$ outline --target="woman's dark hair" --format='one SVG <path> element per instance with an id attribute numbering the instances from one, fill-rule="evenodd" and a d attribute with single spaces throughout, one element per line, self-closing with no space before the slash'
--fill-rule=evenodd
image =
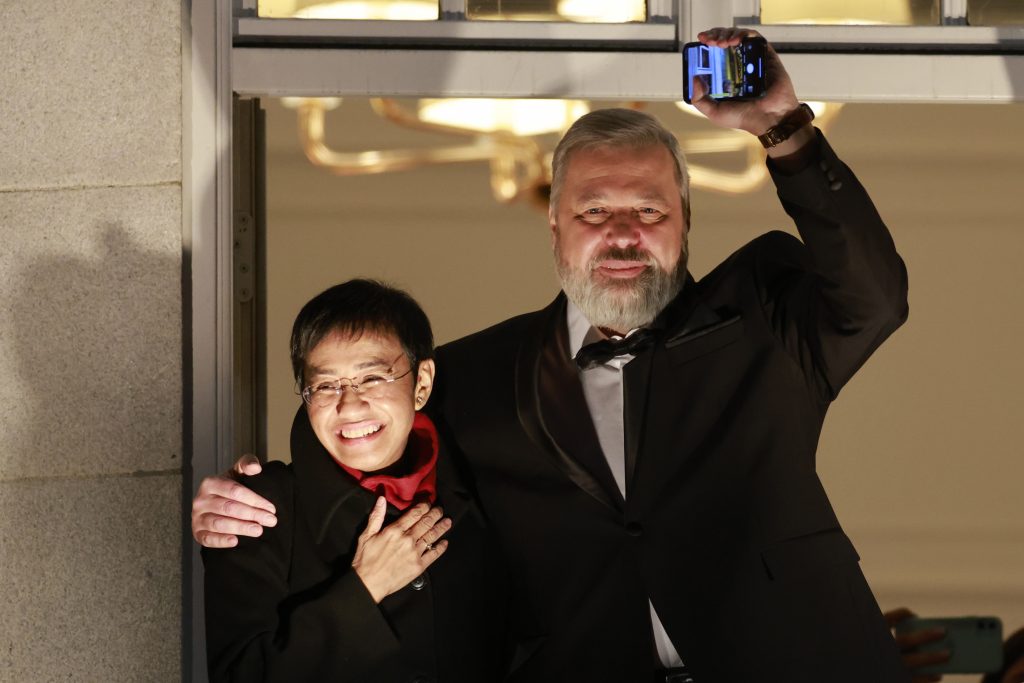
<path id="1" fill-rule="evenodd" d="M 428 318 L 417 302 L 406 292 L 375 280 L 353 279 L 325 290 L 304 305 L 294 322 L 291 335 L 290 352 L 294 375 L 298 388 L 303 386 L 306 359 L 315 347 L 326 337 L 333 333 L 354 337 L 367 333 L 394 335 L 399 341 L 414 371 L 420 361 L 433 358 L 433 336 Z"/>
<path id="2" fill-rule="evenodd" d="M 999 683 L 1011 667 L 1022 658 L 1024 658 L 1024 627 L 1011 634 L 1005 641 L 1003 648 L 1003 666 L 999 671 L 990 673 L 983 677 L 981 683 Z"/>

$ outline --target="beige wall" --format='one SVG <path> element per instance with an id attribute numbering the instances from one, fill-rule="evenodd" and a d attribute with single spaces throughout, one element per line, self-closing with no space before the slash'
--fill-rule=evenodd
<path id="1" fill-rule="evenodd" d="M 996 613 L 1013 629 L 1024 625 L 1024 518 L 1020 506 L 1024 466 L 1019 435 L 1024 406 L 1024 356 L 1019 352 L 1024 330 L 1024 223 L 1021 210 L 1024 105 L 849 105 L 834 125 L 830 139 L 872 194 L 909 266 L 911 318 L 845 389 L 830 414 L 819 450 L 819 470 L 840 516 L 860 550 L 866 571 L 883 607 L 907 604 L 927 614 Z M 269 101 L 268 184 L 270 457 L 287 458 L 287 432 L 296 406 L 287 359 L 287 338 L 292 318 L 304 301 L 325 287 L 358 274 L 383 277 L 410 288 L 430 313 L 440 343 L 512 315 L 544 305 L 558 291 L 551 270 L 548 232 L 542 213 L 523 206 L 500 207 L 489 198 L 485 165 L 475 165 L 345 179 L 312 169 L 296 150 L 294 114 Z M 790 226 L 769 186 L 747 196 L 730 196 L 695 190 L 691 241 L 692 269 L 698 277 L 762 230 Z M 375 121 L 361 101 L 346 101 L 328 131 L 333 145 L 349 148 L 411 144 L 421 138 Z M 680 128 L 695 126 L 662 104 L 656 109 Z"/>
<path id="2" fill-rule="evenodd" d="M 172 681 L 180 677 L 182 387 L 181 224 L 181 0 L 101 0 L 97 2 L 3 3 L 0 48 L 0 361 L 0 591 L 0 680 Z"/>

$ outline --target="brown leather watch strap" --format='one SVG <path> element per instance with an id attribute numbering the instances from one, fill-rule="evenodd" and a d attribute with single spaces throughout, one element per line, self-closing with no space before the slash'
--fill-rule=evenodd
<path id="1" fill-rule="evenodd" d="M 814 119 L 814 111 L 805 103 L 801 103 L 799 107 L 788 114 L 777 124 L 761 135 L 757 136 L 765 148 L 772 148 L 788 139 L 793 133 Z"/>

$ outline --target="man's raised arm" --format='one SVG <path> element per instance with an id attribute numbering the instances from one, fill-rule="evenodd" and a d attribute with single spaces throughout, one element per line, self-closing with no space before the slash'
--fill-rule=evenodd
<path id="1" fill-rule="evenodd" d="M 762 307 L 787 351 L 818 387 L 824 400 L 832 400 L 867 358 L 907 317 L 907 271 L 888 230 L 863 187 L 822 136 L 814 132 L 808 107 L 799 104 L 791 80 L 770 43 L 765 54 L 767 93 L 762 99 L 718 102 L 707 97 L 700 81 L 695 78 L 693 104 L 714 123 L 758 135 L 767 147 L 770 173 L 784 209 L 793 220 L 803 244 L 799 248 L 775 237 L 758 254 L 757 276 L 764 290 Z M 748 29 L 718 28 L 700 33 L 698 38 L 707 44 L 725 48 L 757 33 Z"/>

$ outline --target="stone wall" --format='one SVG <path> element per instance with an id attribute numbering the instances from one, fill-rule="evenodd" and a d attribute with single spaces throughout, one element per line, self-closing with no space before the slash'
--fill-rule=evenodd
<path id="1" fill-rule="evenodd" d="M 0 386 L 0 596 L 0 680 L 176 680 L 181 676 L 181 536 L 182 396 L 182 5 L 180 0 L 67 0 L 41 3 L 4 2 L 0 63 Z"/>

